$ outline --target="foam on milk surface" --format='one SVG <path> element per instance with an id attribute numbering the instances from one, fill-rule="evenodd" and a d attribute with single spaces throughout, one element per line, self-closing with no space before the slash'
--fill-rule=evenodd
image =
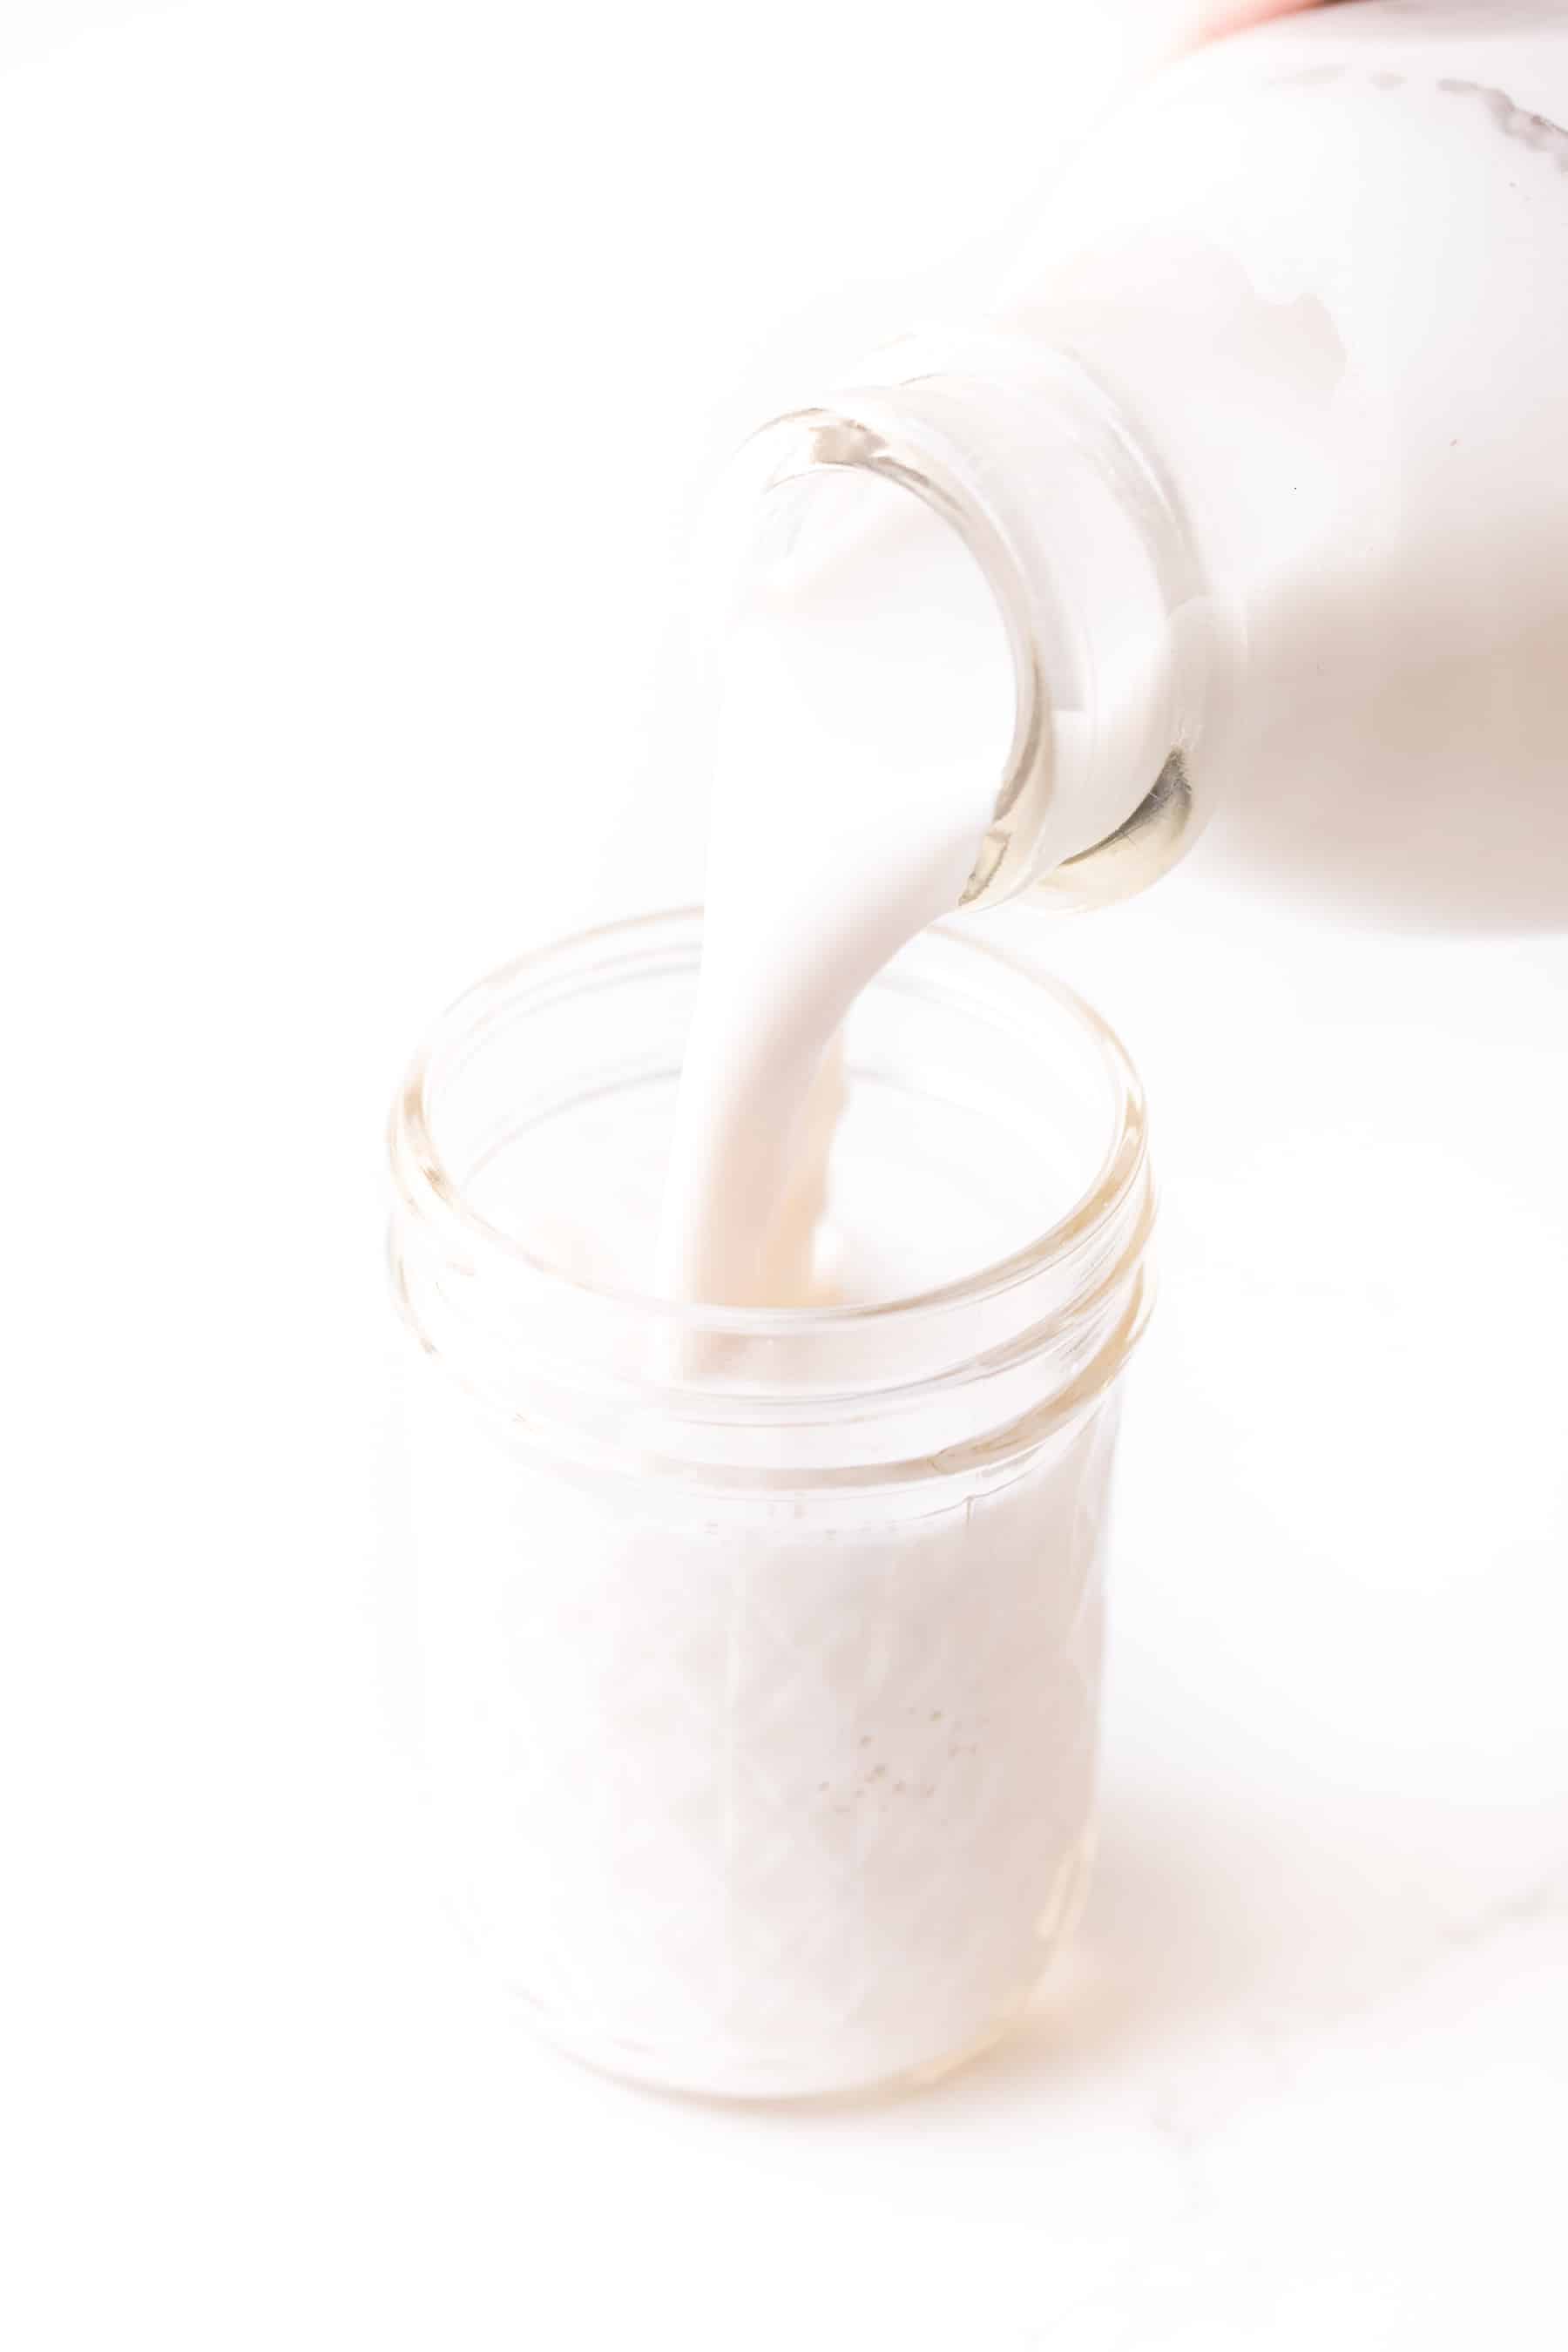
<path id="1" fill-rule="evenodd" d="M 976 563 L 946 522 L 908 493 L 871 474 L 845 472 L 773 492 L 779 550 L 753 571 L 722 646 L 701 984 L 685 1058 L 658 1252 L 658 1284 L 666 1296 L 730 1305 L 808 1304 L 834 1282 L 820 1248 L 828 1159 L 844 1091 L 836 1040 L 853 1000 L 903 944 L 958 904 L 989 819 L 1014 720 L 1013 667 L 1000 613 Z"/>

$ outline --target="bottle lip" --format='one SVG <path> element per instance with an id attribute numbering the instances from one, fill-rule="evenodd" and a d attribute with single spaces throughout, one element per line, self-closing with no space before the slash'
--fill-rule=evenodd
<path id="1" fill-rule="evenodd" d="M 1052 744 L 1048 700 L 1039 646 L 1031 623 L 1029 584 L 1022 556 L 966 473 L 962 459 L 900 394 L 900 386 L 878 383 L 818 404 L 784 411 L 757 430 L 736 456 L 710 512 L 709 570 L 721 580 L 732 575 L 735 558 L 713 560 L 711 542 L 726 532 L 746 534 L 757 499 L 824 473 L 855 471 L 871 474 L 921 500 L 952 530 L 974 561 L 995 604 L 1009 649 L 1014 677 L 1014 725 L 987 830 L 959 904 L 967 907 L 990 897 L 1006 857 L 1016 811 L 1026 799 L 1048 796 Z"/>
<path id="2" fill-rule="evenodd" d="M 975 939 L 969 928 L 940 923 L 923 937 L 962 958 L 979 976 L 988 971 L 1050 1003 L 1094 1049 L 1109 1092 L 1108 1139 L 1093 1177 L 1068 1208 L 1022 1247 L 963 1276 L 895 1298 L 858 1305 L 737 1307 L 677 1302 L 643 1289 L 593 1280 L 561 1266 L 480 1213 L 446 1162 L 436 1134 L 431 1094 L 444 1061 L 500 1018 L 525 1011 L 531 993 L 542 1003 L 574 983 L 600 985 L 611 975 L 631 982 L 640 963 L 653 968 L 682 955 L 694 961 L 700 950 L 701 909 L 694 907 L 624 919 L 563 937 L 494 971 L 451 1003 L 415 1055 L 395 1095 L 388 1126 L 388 1150 L 397 1209 L 526 1272 L 550 1291 L 615 1308 L 668 1330 L 700 1336 L 784 1339 L 857 1332 L 998 1296 L 1043 1273 L 1065 1267 L 1115 1220 L 1148 1175 L 1147 1104 L 1135 1068 L 1115 1032 L 1082 996 L 1020 955 Z"/>
<path id="3" fill-rule="evenodd" d="M 1205 739 L 1236 660 L 1235 623 L 1210 592 L 1175 487 L 1110 388 L 1074 348 L 983 330 L 901 340 L 868 362 L 849 385 L 774 416 L 743 444 L 719 481 L 705 518 L 699 573 L 727 586 L 766 542 L 773 493 L 832 471 L 868 471 L 921 500 L 950 528 L 975 562 L 997 608 L 1013 661 L 1015 720 L 985 832 L 960 905 L 994 905 L 1032 887 L 1060 911 L 1103 906 L 1137 893 L 1184 856 L 1210 814 Z"/>

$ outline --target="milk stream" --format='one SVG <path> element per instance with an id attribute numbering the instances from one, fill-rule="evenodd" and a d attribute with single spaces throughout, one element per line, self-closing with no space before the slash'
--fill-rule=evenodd
<path id="1" fill-rule="evenodd" d="M 978 568 L 948 523 L 908 493 L 874 475 L 843 473 L 774 491 L 777 552 L 753 569 L 720 653 L 720 709 L 700 997 L 683 1068 L 658 1253 L 658 1287 L 670 1297 L 735 1306 L 805 1305 L 838 1292 L 825 1220 L 827 1161 L 843 1093 L 839 1027 L 858 992 L 909 940 L 958 905 L 989 817 L 1015 715 L 1012 663 L 1000 613 Z"/>

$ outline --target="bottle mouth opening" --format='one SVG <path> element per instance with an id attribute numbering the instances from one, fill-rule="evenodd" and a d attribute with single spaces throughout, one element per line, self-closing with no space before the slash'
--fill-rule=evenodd
<path id="1" fill-rule="evenodd" d="M 1104 906 L 1143 888 L 1184 856 L 1208 814 L 1206 734 L 1241 653 L 1237 619 L 1210 593 L 1175 491 L 1109 392 L 1070 352 L 1016 347 L 981 338 L 944 348 L 909 344 L 885 354 L 886 374 L 775 418 L 743 446 L 720 486 L 709 515 L 708 576 L 731 583 L 765 541 L 782 488 L 838 471 L 874 475 L 923 503 L 947 526 L 976 566 L 1001 618 L 1013 674 L 1013 728 L 981 844 L 960 904 L 993 905 L 1031 888 L 1059 910 Z"/>
<path id="2" fill-rule="evenodd" d="M 977 566 L 998 612 L 1011 659 L 1014 708 L 1012 732 L 984 838 L 959 903 L 965 908 L 1008 894 L 999 887 L 1022 807 L 1050 796 L 1052 738 L 1045 676 L 1029 614 L 1027 579 L 1004 530 L 988 512 L 935 436 L 921 433 L 916 419 L 892 413 L 877 422 L 842 407 L 819 406 L 787 412 L 753 435 L 735 461 L 716 506 L 712 537 L 724 542 L 717 556 L 710 545 L 712 574 L 728 586 L 755 553 L 770 494 L 829 474 L 858 473 L 873 476 L 921 501 L 950 529 Z"/>

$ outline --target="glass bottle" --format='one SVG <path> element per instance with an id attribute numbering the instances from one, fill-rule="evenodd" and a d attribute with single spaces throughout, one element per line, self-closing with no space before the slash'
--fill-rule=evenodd
<path id="1" fill-rule="evenodd" d="M 968 901 L 984 904 L 1031 889 L 1057 905 L 1092 906 L 1144 887 L 1184 855 L 1222 805 L 1228 849 L 1277 883 L 1333 892 L 1394 917 L 1522 924 L 1562 917 L 1568 898 L 1568 795 L 1560 787 L 1568 712 L 1568 473 L 1563 445 L 1568 366 L 1568 6 L 1563 0 L 1365 0 L 1289 17 L 1172 67 L 1101 129 L 1053 189 L 1033 244 L 972 322 L 911 339 L 764 427 L 744 451 L 722 505 L 725 528 L 746 541 L 785 488 L 796 505 L 826 474 L 862 468 L 903 486 L 945 515 L 992 585 L 1014 648 L 1017 723 Z"/>

